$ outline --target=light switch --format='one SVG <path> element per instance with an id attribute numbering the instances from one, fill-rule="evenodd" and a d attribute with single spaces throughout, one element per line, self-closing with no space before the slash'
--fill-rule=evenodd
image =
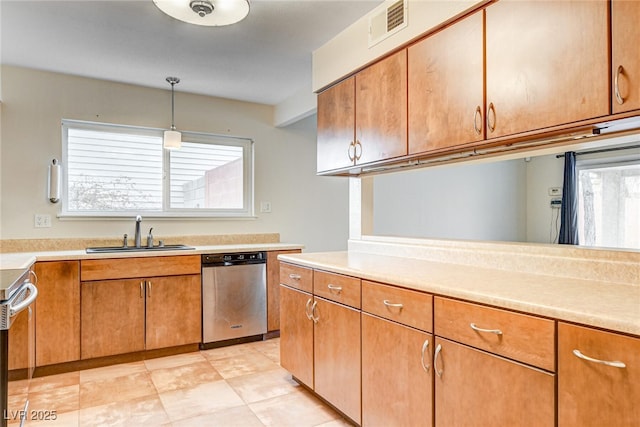
<path id="1" fill-rule="evenodd" d="M 267 201 L 263 201 L 261 202 L 260 203 L 260 212 L 263 213 L 271 213 L 271 202 Z"/>
<path id="2" fill-rule="evenodd" d="M 51 216 L 47 214 L 35 214 L 34 224 L 35 228 L 46 228 L 51 227 Z"/>

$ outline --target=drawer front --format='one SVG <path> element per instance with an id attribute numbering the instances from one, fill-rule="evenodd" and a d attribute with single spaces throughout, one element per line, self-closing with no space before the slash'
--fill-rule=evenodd
<path id="1" fill-rule="evenodd" d="M 313 290 L 314 294 L 330 300 L 357 308 L 361 308 L 361 280 L 353 277 L 316 270 L 314 273 Z"/>
<path id="2" fill-rule="evenodd" d="M 555 359 L 555 321 L 517 313 L 439 297 L 435 297 L 434 304 L 434 326 L 436 335 L 446 338 L 554 372 L 556 368 Z"/>
<path id="3" fill-rule="evenodd" d="M 81 281 L 109 280 L 114 279 L 137 278 L 179 275 L 200 274 L 201 270 L 201 260 L 199 255 L 191 255 L 187 256 L 165 256 L 132 258 L 100 259 L 81 260 L 80 266 L 81 272 Z"/>
<path id="4" fill-rule="evenodd" d="M 310 293 L 313 291 L 313 271 L 312 269 L 281 262 L 280 265 L 280 283 Z"/>
<path id="5" fill-rule="evenodd" d="M 433 327 L 432 322 L 432 306 L 433 298 L 430 294 L 367 281 L 362 281 L 362 310 L 372 314 L 428 332 L 432 332 Z"/>

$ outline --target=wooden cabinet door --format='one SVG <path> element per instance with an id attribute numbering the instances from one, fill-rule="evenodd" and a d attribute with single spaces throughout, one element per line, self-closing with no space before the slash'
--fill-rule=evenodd
<path id="1" fill-rule="evenodd" d="M 503 0 L 486 7 L 486 74 L 487 138 L 502 136 L 568 123 L 609 114 L 610 94 L 608 56 L 608 4 L 607 0 L 582 1 L 578 0 L 562 1 L 523 1 Z"/>
<path id="2" fill-rule="evenodd" d="M 364 313 L 362 317 L 362 425 L 366 427 L 371 426 L 415 426 L 428 427 L 432 426 L 433 413 L 432 400 L 432 378 L 431 355 L 433 351 L 433 339 L 431 335 L 424 332 Z"/>
<path id="3" fill-rule="evenodd" d="M 81 283 L 81 358 L 86 359 L 104 356 L 120 354 L 144 350 L 145 303 L 144 290 L 144 280 L 140 279 L 92 281 Z"/>
<path id="4" fill-rule="evenodd" d="M 407 54 L 406 49 L 398 52 L 370 66 L 356 74 L 355 79 L 356 85 L 356 124 L 356 163 L 360 164 L 407 155 Z"/>
<path id="5" fill-rule="evenodd" d="M 325 399 L 357 423 L 361 424 L 361 346 L 360 311 L 319 298 L 315 298 L 316 307 L 313 312 L 317 322 L 314 326 L 314 391 Z"/>
<path id="6" fill-rule="evenodd" d="M 267 332 L 276 331 L 280 329 L 280 305 L 279 301 L 280 279 L 280 263 L 277 258 L 279 254 L 301 253 L 301 250 L 286 250 L 282 251 L 268 251 L 266 264 L 267 274 Z"/>
<path id="7" fill-rule="evenodd" d="M 483 37 L 484 25 L 482 10 L 408 48 L 408 139 L 409 155 L 484 140 L 484 48 Z"/>
<path id="8" fill-rule="evenodd" d="M 145 281 L 146 289 L 146 349 L 149 350 L 196 343 L 201 342 L 201 275 L 185 275 L 149 278 Z"/>
<path id="9" fill-rule="evenodd" d="M 314 345 L 314 329 L 312 320 L 306 316 L 313 300 L 312 294 L 281 285 L 280 292 L 280 364 L 301 382 L 313 389 L 314 383 L 314 375 L 313 371 L 314 355 L 313 349 Z"/>
<path id="10" fill-rule="evenodd" d="M 35 264 L 35 272 L 38 278 L 38 303 L 35 308 L 38 321 L 36 325 L 36 366 L 43 366 L 80 360 L 80 294 L 79 261 L 56 261 L 54 262 L 39 262 Z"/>
<path id="11" fill-rule="evenodd" d="M 435 376 L 435 423 L 437 427 L 450 426 L 546 426 L 553 427 L 555 423 L 555 378 L 552 374 L 447 340 L 437 337 L 434 361 L 434 371 L 441 374 Z M 439 352 L 437 346 L 442 346 Z"/>
<path id="12" fill-rule="evenodd" d="M 638 426 L 640 421 L 640 339 L 559 322 L 558 327 L 558 427 L 581 426 Z M 580 355 L 603 361 L 622 362 L 625 366 L 609 366 L 593 361 L 583 359 L 574 353 L 576 349 Z"/>
<path id="13" fill-rule="evenodd" d="M 640 2 L 625 0 L 612 0 L 611 10 L 612 32 L 612 95 L 613 113 L 617 113 L 640 109 L 640 59 L 638 43 L 640 39 Z M 617 92 L 618 96 L 616 96 L 616 76 L 617 78 Z"/>
<path id="14" fill-rule="evenodd" d="M 318 94 L 317 100 L 317 171 L 320 172 L 352 166 L 354 162 L 354 149 L 353 145 L 355 138 L 354 134 L 355 124 L 355 78 L 351 77 Z"/>

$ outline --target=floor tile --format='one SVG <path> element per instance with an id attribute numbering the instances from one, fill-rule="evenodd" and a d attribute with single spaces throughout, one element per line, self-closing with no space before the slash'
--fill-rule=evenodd
<path id="1" fill-rule="evenodd" d="M 157 426 L 168 423 L 169 419 L 158 396 L 151 396 L 82 409 L 79 414 L 79 424 L 81 427 L 106 426 Z"/>
<path id="2" fill-rule="evenodd" d="M 292 380 L 290 374 L 282 368 L 278 368 L 262 372 L 230 378 L 227 381 L 231 387 L 235 390 L 246 403 L 252 403 L 293 392 L 300 390 L 299 384 Z"/>
<path id="3" fill-rule="evenodd" d="M 306 391 L 301 391 L 296 392 L 250 404 L 249 406 L 253 412 L 257 415 L 261 422 L 267 426 L 291 427 L 316 426 L 334 420 L 341 418 L 334 410 L 326 406 L 319 400 Z"/>
<path id="4" fill-rule="evenodd" d="M 192 364 L 194 363 L 203 362 L 207 360 L 200 352 L 192 352 L 190 353 L 180 354 L 172 356 L 150 359 L 144 361 L 147 370 L 151 371 L 159 369 L 163 369 Z"/>
<path id="5" fill-rule="evenodd" d="M 178 421 L 172 422 L 172 427 L 203 427 L 207 426 L 234 427 L 264 427 L 256 415 L 246 406 L 240 406 L 218 411 L 214 413 Z"/>
<path id="6" fill-rule="evenodd" d="M 181 420 L 215 412 L 237 406 L 241 406 L 245 403 L 225 381 L 214 382 L 168 392 L 160 393 L 159 395 L 163 405 L 171 421 Z"/>
<path id="7" fill-rule="evenodd" d="M 263 354 L 278 364 L 280 360 L 280 353 L 279 338 L 275 338 L 269 340 L 254 342 L 256 343 L 250 343 L 249 347 Z"/>
<path id="8" fill-rule="evenodd" d="M 239 356 L 244 356 L 248 354 L 254 354 L 258 353 L 247 344 L 240 344 L 236 345 L 211 349 L 201 351 L 200 353 L 209 360 L 216 360 L 225 359 L 231 357 Z"/>
<path id="9" fill-rule="evenodd" d="M 103 367 L 80 371 L 80 381 L 81 383 L 97 381 L 105 379 L 113 379 L 113 378 L 129 376 L 134 374 L 147 372 L 144 362 L 140 361 L 140 362 L 127 363 Z"/>
<path id="10" fill-rule="evenodd" d="M 79 371 L 54 375 L 43 377 L 33 378 L 30 383 L 29 388 L 29 392 L 39 392 L 56 388 L 80 384 L 80 373 Z"/>
<path id="11" fill-rule="evenodd" d="M 73 411 L 69 412 L 61 413 L 56 413 L 42 414 L 50 416 L 48 419 L 44 419 L 38 420 L 32 418 L 30 422 L 25 424 L 29 427 L 80 427 L 79 420 L 79 411 Z"/>
<path id="12" fill-rule="evenodd" d="M 192 387 L 197 385 L 221 380 L 222 376 L 215 370 L 211 364 L 201 357 L 200 362 L 179 366 L 154 370 L 150 372 L 151 378 L 156 388 L 159 393 L 185 388 Z"/>
<path id="13" fill-rule="evenodd" d="M 244 352 L 234 355 L 222 358 L 210 359 L 210 362 L 217 371 L 221 374 L 223 378 L 228 379 L 235 377 L 279 368 L 278 364 L 264 355 L 254 350 L 248 349 Z"/>
<path id="14" fill-rule="evenodd" d="M 149 373 L 145 371 L 127 376 L 121 376 L 108 379 L 104 379 L 88 382 L 82 382 L 80 385 L 80 408 L 87 408 L 93 406 L 98 406 L 113 402 L 118 402 L 157 394 Z"/>
<path id="15" fill-rule="evenodd" d="M 40 391 L 29 394 L 29 410 L 44 414 L 50 413 L 54 411 L 58 414 L 66 412 L 77 411 L 79 408 L 79 396 L 80 384 L 71 385 L 53 388 L 44 388 Z"/>

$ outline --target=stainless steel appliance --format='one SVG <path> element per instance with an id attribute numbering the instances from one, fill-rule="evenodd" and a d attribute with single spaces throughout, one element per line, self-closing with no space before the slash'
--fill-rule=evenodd
<path id="1" fill-rule="evenodd" d="M 31 309 L 30 305 L 34 302 L 37 296 L 37 289 L 30 279 L 31 275 L 35 275 L 31 270 L 0 270 L 0 277 L 0 408 L 1 412 L 0 427 L 6 427 L 8 421 L 15 421 L 20 420 L 20 426 L 24 425 L 28 415 L 28 399 L 20 403 L 19 407 L 9 407 L 9 379 L 20 379 L 24 378 L 30 379 L 32 372 L 33 364 L 32 360 L 23 361 L 21 365 L 27 367 L 11 377 L 9 370 L 9 352 L 15 351 L 14 342 L 9 340 L 10 330 L 18 318 L 18 314 L 25 310 L 29 311 L 25 318 L 28 325 L 25 331 L 29 332 Z M 29 337 L 19 337 L 24 339 L 27 346 L 31 343 Z M 24 352 L 30 359 L 32 352 L 28 350 Z"/>
<path id="2" fill-rule="evenodd" d="M 202 255 L 202 278 L 203 348 L 239 342 L 261 339 L 267 331 L 266 294 L 266 252 L 247 252 L 243 253 L 218 254 Z"/>

